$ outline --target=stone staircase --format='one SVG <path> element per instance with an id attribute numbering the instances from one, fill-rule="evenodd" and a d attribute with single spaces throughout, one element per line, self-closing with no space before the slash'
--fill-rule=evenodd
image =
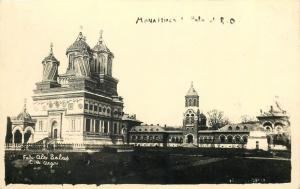
<path id="1" fill-rule="evenodd" d="M 198 148 L 198 146 L 192 143 L 185 143 L 181 145 L 183 146 L 181 147 L 194 148 Z"/>

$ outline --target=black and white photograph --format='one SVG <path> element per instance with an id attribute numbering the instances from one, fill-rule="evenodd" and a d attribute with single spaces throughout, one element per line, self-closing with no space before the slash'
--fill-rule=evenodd
<path id="1" fill-rule="evenodd" d="M 75 187 L 80 184 L 80 188 L 99 187 L 110 185 L 117 187 L 127 186 L 172 187 L 214 187 L 221 188 L 235 186 L 254 188 L 300 188 L 299 144 L 300 70 L 300 3 L 296 1 L 257 1 L 253 0 L 239 1 L 210 0 L 198 1 L 46 1 L 5 0 L 0 2 L 0 91 L 1 153 L 3 158 L 1 164 L 1 187 L 13 188 L 50 187 Z"/>

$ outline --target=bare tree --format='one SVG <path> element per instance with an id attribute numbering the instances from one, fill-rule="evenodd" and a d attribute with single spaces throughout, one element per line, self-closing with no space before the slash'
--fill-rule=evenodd
<path id="1" fill-rule="evenodd" d="M 248 115 L 242 115 L 240 119 L 242 124 L 243 123 L 255 122 L 257 120 L 253 117 Z"/>
<path id="2" fill-rule="evenodd" d="M 216 109 L 214 109 L 207 112 L 208 116 L 208 122 L 211 127 L 216 130 L 217 129 L 218 129 L 230 123 L 229 119 L 228 118 L 224 116 L 224 112 Z"/>

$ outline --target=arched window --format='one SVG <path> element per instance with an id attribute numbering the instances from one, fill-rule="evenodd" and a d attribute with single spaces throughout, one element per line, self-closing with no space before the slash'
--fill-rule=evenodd
<path id="1" fill-rule="evenodd" d="M 132 138 L 132 140 L 136 140 L 136 136 L 134 135 L 130 138 Z"/>
<path id="2" fill-rule="evenodd" d="M 227 138 L 228 143 L 232 143 L 233 142 L 233 138 L 230 134 Z"/>
<path id="3" fill-rule="evenodd" d="M 228 130 L 232 130 L 232 126 L 230 126 L 229 125 Z"/>
<path id="4" fill-rule="evenodd" d="M 242 138 L 244 143 L 247 143 L 248 139 L 247 141 L 248 137 L 247 136 L 243 136 Z"/>
<path id="5" fill-rule="evenodd" d="M 236 143 L 240 143 L 241 142 L 241 138 L 238 134 L 236 137 L 235 135 L 235 141 Z"/>
<path id="6" fill-rule="evenodd" d="M 194 99 L 194 104 L 192 105 L 197 106 L 197 101 L 198 100 Z"/>
<path id="7" fill-rule="evenodd" d="M 272 124 L 269 122 L 265 122 L 263 125 L 263 126 L 267 131 L 271 131 L 272 129 Z M 268 128 L 269 128 L 269 129 L 268 130 Z"/>
<path id="8" fill-rule="evenodd" d="M 98 110 L 98 106 L 96 105 L 94 105 L 94 111 L 97 112 Z"/>
<path id="9" fill-rule="evenodd" d="M 189 99 L 189 106 L 192 106 L 192 99 Z"/>
<path id="10" fill-rule="evenodd" d="M 147 136 L 143 136 L 143 140 L 146 141 L 147 141 Z"/>
<path id="11" fill-rule="evenodd" d="M 175 142 L 175 138 L 173 136 L 171 139 L 172 144 L 173 143 Z"/>
<path id="12" fill-rule="evenodd" d="M 106 121 L 104 121 L 104 133 L 108 133 L 108 122 Z"/>
<path id="13" fill-rule="evenodd" d="M 267 132 L 270 132 L 272 130 L 270 126 L 266 126 L 265 128 Z"/>
<path id="14" fill-rule="evenodd" d="M 220 141 L 221 143 L 225 143 L 226 138 L 224 137 L 226 136 L 222 135 L 220 137 Z"/>
<path id="15" fill-rule="evenodd" d="M 246 126 L 244 126 L 244 130 L 248 130 L 248 127 Z"/>
<path id="16" fill-rule="evenodd" d="M 240 127 L 238 126 L 236 126 L 236 130 L 240 130 Z"/>

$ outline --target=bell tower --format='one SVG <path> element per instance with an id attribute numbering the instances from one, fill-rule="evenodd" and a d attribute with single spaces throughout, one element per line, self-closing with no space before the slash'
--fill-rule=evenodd
<path id="1" fill-rule="evenodd" d="M 198 141 L 198 132 L 200 116 L 199 105 L 199 98 L 198 94 L 194 88 L 193 86 L 193 82 L 192 81 L 190 88 L 187 93 L 185 97 L 185 109 L 183 121 L 183 129 L 182 127 L 184 140 L 183 143 L 186 144 L 197 145 Z"/>

